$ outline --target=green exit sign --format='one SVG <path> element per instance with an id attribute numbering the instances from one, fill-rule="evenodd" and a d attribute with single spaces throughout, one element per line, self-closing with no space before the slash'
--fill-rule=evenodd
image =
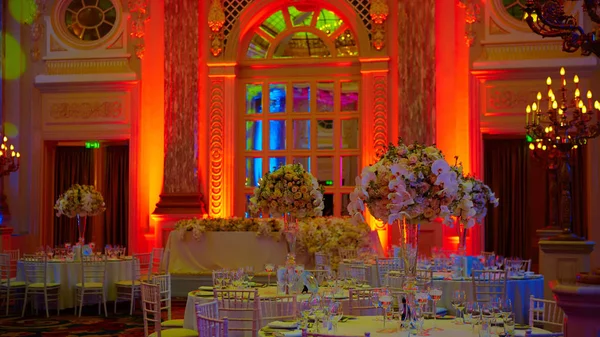
<path id="1" fill-rule="evenodd" d="M 326 180 L 325 183 L 326 186 L 333 186 L 333 180 Z"/>
<path id="2" fill-rule="evenodd" d="M 98 141 L 86 141 L 85 143 L 85 147 L 88 149 L 99 149 L 100 147 L 100 142 Z"/>

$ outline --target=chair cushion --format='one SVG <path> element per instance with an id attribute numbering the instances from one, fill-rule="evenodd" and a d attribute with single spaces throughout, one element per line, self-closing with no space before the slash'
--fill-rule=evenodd
<path id="1" fill-rule="evenodd" d="M 38 283 L 32 283 L 27 286 L 30 288 L 44 288 L 44 283 L 40 283 L 42 282 Z M 61 285 L 58 283 L 46 283 L 46 287 L 48 288 L 57 287 Z"/>
<path id="2" fill-rule="evenodd" d="M 11 279 L 10 282 L 10 287 L 23 287 L 27 284 L 26 283 L 22 281 L 18 281 Z M 8 286 L 8 282 L 4 281 L 5 282 L 0 283 L 0 287 L 6 287 Z"/>
<path id="3" fill-rule="evenodd" d="M 161 330 L 161 336 L 168 337 L 198 337 L 198 332 L 190 329 L 176 328 L 171 328 L 173 329 L 169 329 Z M 156 337 L 157 333 L 155 332 L 151 334 L 147 337 Z"/>
<path id="4" fill-rule="evenodd" d="M 116 282 L 115 281 L 115 285 L 123 287 L 123 286 L 127 286 L 131 287 L 132 285 L 132 280 L 125 280 Z M 137 280 L 135 281 L 134 282 L 134 286 L 138 286 L 141 285 L 141 281 Z"/>
<path id="5" fill-rule="evenodd" d="M 97 282 L 88 282 L 85 284 L 85 288 L 103 288 L 103 283 Z M 76 286 L 76 287 L 80 288 L 83 287 L 83 284 L 81 283 L 77 283 Z"/>
<path id="6" fill-rule="evenodd" d="M 183 327 L 184 321 L 183 319 L 173 319 L 171 320 L 163 321 L 161 324 L 162 327 Z"/>

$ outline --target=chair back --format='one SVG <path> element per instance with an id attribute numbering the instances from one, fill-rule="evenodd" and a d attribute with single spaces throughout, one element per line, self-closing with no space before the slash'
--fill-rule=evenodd
<path id="1" fill-rule="evenodd" d="M 403 273 L 399 272 L 398 273 L 394 272 L 395 273 L 389 273 L 385 276 L 384 281 L 384 285 L 393 291 L 402 291 L 404 283 L 405 277 Z"/>
<path id="2" fill-rule="evenodd" d="M 133 260 L 136 261 L 136 268 L 134 276 L 134 280 L 151 280 L 153 256 L 152 253 L 137 253 L 133 255 Z"/>
<path id="3" fill-rule="evenodd" d="M 164 252 L 164 248 L 160 247 L 158 248 L 156 247 L 152 249 L 152 259 L 151 274 L 160 274 L 161 272 L 161 267 L 163 259 Z"/>
<path id="4" fill-rule="evenodd" d="M 490 302 L 495 298 L 499 298 L 504 301 L 506 298 L 506 294 L 507 270 L 472 270 L 473 297 L 474 301 L 481 302 Z"/>
<path id="5" fill-rule="evenodd" d="M 547 329 L 550 325 L 556 331 L 564 331 L 564 324 L 565 316 L 563 310 L 559 307 L 557 305 L 556 301 L 535 298 L 534 296 L 530 296 L 529 315 L 529 323 L 530 327 L 538 326 Z"/>
<path id="6" fill-rule="evenodd" d="M 17 268 L 18 262 L 21 256 L 20 257 L 20 252 L 19 248 L 14 250 L 3 250 L 3 253 L 9 255 L 10 269 L 10 278 L 15 278 L 17 275 Z"/>
<path id="7" fill-rule="evenodd" d="M 361 264 L 350 264 L 345 266 L 345 269 L 342 276 L 343 278 L 356 280 L 356 281 L 365 283 L 367 280 L 367 267 Z"/>
<path id="8" fill-rule="evenodd" d="M 28 285 L 36 283 L 40 283 L 44 285 L 44 288 L 46 288 L 48 283 L 47 276 L 47 259 L 45 256 L 39 255 L 38 256 L 25 254 L 23 258 L 24 271 L 25 277 L 25 283 Z"/>
<path id="9" fill-rule="evenodd" d="M 315 269 L 320 270 L 325 269 L 330 266 L 330 259 L 328 255 L 324 253 L 320 252 L 316 252 L 315 255 Z"/>
<path id="10" fill-rule="evenodd" d="M 297 299 L 295 295 L 282 295 L 280 296 L 261 298 L 259 300 L 259 309 L 260 325 L 264 326 L 273 321 L 280 320 L 292 320 L 296 319 L 297 311 Z"/>
<path id="11" fill-rule="evenodd" d="M 147 336 L 149 335 L 149 327 L 152 323 L 154 326 L 154 330 L 157 337 L 161 337 L 161 320 L 160 297 L 160 292 L 159 285 L 142 282 L 141 285 L 141 293 L 143 314 L 144 328 L 144 335 Z"/>
<path id="12" fill-rule="evenodd" d="M 159 268 L 159 274 L 169 274 L 170 253 L 170 250 L 166 250 L 163 254 L 163 256 L 160 267 Z"/>
<path id="13" fill-rule="evenodd" d="M 81 256 L 80 265 L 81 263 L 81 279 L 82 287 L 86 288 L 85 287 L 86 283 L 97 283 L 99 282 L 105 285 L 106 275 L 106 268 L 107 258 L 105 254 L 100 257 L 96 256 Z"/>
<path id="14" fill-rule="evenodd" d="M 222 320 L 219 319 L 218 304 L 217 300 L 210 302 L 201 304 L 197 303 L 195 304 L 198 330 L 199 336 L 222 337 L 228 337 L 228 327 L 229 323 L 227 317 Z"/>
<path id="15" fill-rule="evenodd" d="M 521 271 L 525 272 L 530 271 L 531 265 L 531 259 L 526 260 L 518 259 L 509 259 L 507 258 L 504 263 L 505 263 L 505 269 L 514 268 L 515 271 Z"/>
<path id="16" fill-rule="evenodd" d="M 171 278 L 170 274 L 165 274 L 161 275 L 155 275 L 152 280 L 152 283 L 159 286 L 160 300 L 160 306 L 162 310 L 167 309 L 171 307 Z"/>
<path id="17" fill-rule="evenodd" d="M 358 253 L 356 249 L 349 249 L 339 248 L 338 250 L 339 256 L 342 260 L 345 259 L 355 259 L 358 257 Z"/>
<path id="18" fill-rule="evenodd" d="M 214 289 L 214 298 L 217 300 L 219 313 L 221 318 L 226 317 L 230 318 L 228 327 L 229 331 L 251 331 L 253 337 L 258 337 L 258 327 L 260 316 L 258 289 L 250 290 L 226 290 Z"/>
<path id="19" fill-rule="evenodd" d="M 0 254 L 0 283 L 4 283 L 5 282 L 7 283 L 7 287 L 10 288 L 11 270 L 10 255 L 5 253 L 1 253 L 3 254 Z"/>
<path id="20" fill-rule="evenodd" d="M 376 264 L 378 279 L 378 286 L 383 286 L 385 282 L 385 276 L 391 271 L 400 271 L 400 258 L 376 258 Z"/>
<path id="21" fill-rule="evenodd" d="M 363 311 L 368 310 L 373 310 L 372 298 L 375 292 L 380 291 L 382 288 L 373 288 L 369 289 L 349 289 L 349 310 L 351 315 L 363 315 Z"/>

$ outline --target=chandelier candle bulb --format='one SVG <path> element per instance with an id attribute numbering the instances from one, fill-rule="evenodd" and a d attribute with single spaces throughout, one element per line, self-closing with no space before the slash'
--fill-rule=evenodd
<path id="1" fill-rule="evenodd" d="M 574 84 L 575 82 L 576 88 L 578 88 L 579 79 L 578 75 L 575 75 L 573 80 Z"/>
<path id="2" fill-rule="evenodd" d="M 581 109 L 582 114 L 586 114 L 587 113 L 587 109 L 584 105 Z"/>
<path id="3" fill-rule="evenodd" d="M 531 107 L 529 104 L 526 109 L 526 124 L 529 125 L 529 115 L 531 112 Z"/>

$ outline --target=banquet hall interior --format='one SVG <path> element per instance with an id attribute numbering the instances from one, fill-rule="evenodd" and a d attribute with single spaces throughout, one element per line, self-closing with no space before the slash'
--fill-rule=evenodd
<path id="1" fill-rule="evenodd" d="M 0 188 L 0 336 L 323 336 L 600 336 L 600 250 L 594 247 L 600 239 L 600 177 L 600 97 L 600 0 L 4 0 L 1 5 Z"/>

